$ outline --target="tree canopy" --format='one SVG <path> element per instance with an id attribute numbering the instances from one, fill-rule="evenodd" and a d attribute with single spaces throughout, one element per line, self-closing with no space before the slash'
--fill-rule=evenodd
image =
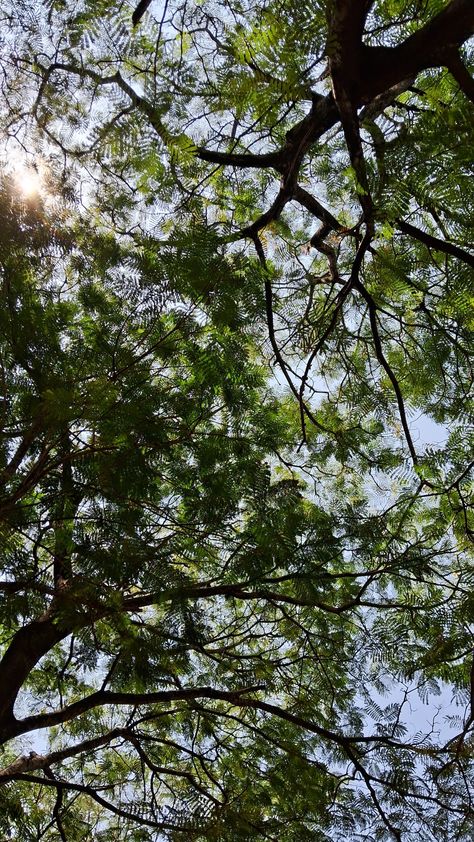
<path id="1" fill-rule="evenodd" d="M 474 828 L 473 376 L 473 281 L 474 7 L 471 0 L 260 0 L 173 0 L 107 3 L 97 0 L 4 3 L 1 14 L 0 341 L 0 532 L 2 567 L 0 582 L 0 833 L 5 840 L 181 840 L 185 842 L 389 840 L 471 840 Z"/>

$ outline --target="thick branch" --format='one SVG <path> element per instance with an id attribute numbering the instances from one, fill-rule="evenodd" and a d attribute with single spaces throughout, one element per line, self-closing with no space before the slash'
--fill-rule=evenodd
<path id="1" fill-rule="evenodd" d="M 65 630 L 62 625 L 56 622 L 50 614 L 43 618 L 33 621 L 16 632 L 0 663 L 0 733 L 14 725 L 13 709 L 18 692 L 31 671 L 42 657 L 55 645 L 68 635 L 69 630 Z"/>
<path id="2" fill-rule="evenodd" d="M 279 218 L 290 197 L 290 192 L 287 188 L 282 187 L 270 208 L 266 211 L 253 223 L 239 232 L 239 237 L 249 237 L 254 239 L 258 232 L 263 229 L 271 223 Z"/>
<path id="3" fill-rule="evenodd" d="M 13 722 L 7 730 L 10 732 L 3 737 L 3 742 L 16 736 L 41 728 L 48 728 L 71 720 L 91 710 L 105 705 L 120 706 L 135 706 L 156 704 L 173 701 L 190 701 L 200 698 L 214 699 L 240 705 L 242 697 L 246 694 L 264 690 L 265 685 L 254 685 L 239 689 L 228 691 L 223 691 L 210 687 L 185 688 L 141 694 L 137 693 L 125 693 L 100 690 L 60 710 L 31 716 L 24 719 Z"/>
<path id="4" fill-rule="evenodd" d="M 140 1 L 134 10 L 132 16 L 132 25 L 136 27 L 146 12 L 152 1 L 153 0 L 140 0 Z"/>
<path id="5" fill-rule="evenodd" d="M 42 755 L 32 752 L 27 756 L 22 756 L 4 768 L 0 770 L 0 783 L 14 778 L 21 773 L 35 771 L 41 769 L 45 769 L 52 765 L 79 754 L 89 752 L 108 744 L 113 740 L 126 734 L 126 729 L 116 728 L 99 737 L 82 741 L 82 742 L 61 750 L 51 752 L 46 755 Z"/>
<path id="6" fill-rule="evenodd" d="M 451 54 L 474 34 L 474 3 L 470 0 L 453 0 L 449 5 L 401 44 L 395 47 L 369 47 L 362 44 L 362 69 L 359 92 L 359 105 L 366 104 L 379 94 L 397 84 L 403 79 L 416 76 L 420 71 L 433 67 L 443 66 L 447 55 Z"/>
<path id="7" fill-rule="evenodd" d="M 397 220 L 396 224 L 399 230 L 423 243 L 430 248 L 453 256 L 469 265 L 474 267 L 474 255 L 451 242 L 435 237 L 402 220 Z"/>
<path id="8" fill-rule="evenodd" d="M 465 95 L 474 103 L 474 80 L 462 61 L 458 51 L 454 51 L 448 58 L 446 61 L 446 65 L 449 71 Z"/>
<path id="9" fill-rule="evenodd" d="M 267 600 L 278 603 L 278 602 L 301 606 L 314 607 L 326 612 L 334 614 L 340 614 L 354 607 L 360 602 L 357 598 L 338 605 L 333 605 L 313 599 L 307 599 L 263 588 L 252 590 L 246 590 L 251 583 L 245 582 L 240 583 L 205 586 L 198 586 L 179 589 L 179 597 L 186 599 L 208 599 L 214 596 L 221 596 L 243 600 Z M 176 594 L 171 592 L 167 598 L 166 593 L 161 592 L 144 596 L 134 597 L 124 601 L 124 609 L 128 611 L 137 610 L 162 602 L 166 598 L 172 599 Z"/>
<path id="10" fill-rule="evenodd" d="M 344 231 L 346 230 L 342 224 L 314 197 L 310 193 L 297 184 L 292 195 L 292 199 L 307 209 L 310 213 L 332 229 L 336 231 Z"/>
<path id="11" fill-rule="evenodd" d="M 96 600 L 86 601 L 83 590 L 62 586 L 56 593 L 47 611 L 38 619 L 32 621 L 15 632 L 0 662 L 0 742 L 10 738 L 15 727 L 15 720 L 13 710 L 18 693 L 32 670 L 44 655 L 75 630 L 85 626 L 107 614 L 109 610 Z"/>
<path id="12" fill-rule="evenodd" d="M 277 705 L 249 697 L 249 694 L 265 690 L 265 685 L 255 685 L 232 691 L 221 691 L 211 687 L 185 688 L 145 694 L 98 691 L 61 710 L 29 717 L 18 722 L 12 736 L 17 736 L 39 728 L 50 727 L 70 720 L 97 707 L 105 705 L 136 707 L 174 701 L 191 701 L 202 698 L 213 699 L 230 703 L 241 708 L 250 708 L 282 719 L 332 742 L 345 747 L 352 744 L 363 744 L 380 743 L 406 748 L 410 747 L 399 743 L 387 737 L 376 735 L 345 735 L 328 729 Z"/>
<path id="13" fill-rule="evenodd" d="M 36 420 L 29 430 L 25 433 L 10 461 L 3 471 L 2 474 L 2 481 L 5 482 L 12 477 L 13 477 L 23 460 L 26 456 L 31 445 L 34 441 L 41 426 L 39 420 Z"/>
<path id="14" fill-rule="evenodd" d="M 327 4 L 327 13 L 329 34 L 327 48 L 332 76 L 335 66 L 344 74 L 343 84 L 352 100 L 352 94 L 356 91 L 360 72 L 361 49 L 362 39 L 366 17 L 374 0 L 340 0 L 336 2 Z"/>
<path id="15" fill-rule="evenodd" d="M 279 170 L 281 163 L 281 155 L 279 151 L 272 152 L 261 154 L 222 152 L 207 149 L 203 147 L 199 147 L 197 153 L 197 157 L 202 160 L 211 163 L 219 164 L 225 166 L 234 166 L 240 168 L 255 168 L 259 169 L 272 168 Z"/>

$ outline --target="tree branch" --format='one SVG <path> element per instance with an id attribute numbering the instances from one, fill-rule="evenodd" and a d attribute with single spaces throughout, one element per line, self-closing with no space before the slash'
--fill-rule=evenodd
<path id="1" fill-rule="evenodd" d="M 459 86 L 463 93 L 467 96 L 470 101 L 474 104 L 474 78 L 472 77 L 464 64 L 458 51 L 453 51 L 446 60 L 446 66 L 449 71 Z"/>
<path id="2" fill-rule="evenodd" d="M 120 728 L 116 728 L 99 737 L 83 741 L 67 748 L 44 755 L 33 752 L 26 756 L 22 756 L 6 767 L 0 770 L 0 783 L 15 778 L 19 773 L 35 771 L 41 769 L 45 769 L 49 766 L 63 761 L 64 760 L 82 753 L 92 751 L 109 743 L 114 739 L 123 736 L 127 733 L 127 729 Z"/>
<path id="3" fill-rule="evenodd" d="M 125 693 L 100 690 L 60 710 L 31 716 L 14 722 L 10 725 L 8 739 L 41 728 L 48 728 L 71 720 L 98 707 L 107 705 L 118 706 L 137 706 L 156 704 L 174 701 L 190 701 L 200 698 L 214 699 L 240 705 L 242 697 L 247 694 L 264 690 L 266 685 L 259 684 L 229 691 L 223 691 L 210 687 L 185 688 L 147 693 Z"/>
<path id="4" fill-rule="evenodd" d="M 373 98 L 406 78 L 414 77 L 422 70 L 445 65 L 446 56 L 453 53 L 453 49 L 458 48 L 474 34 L 474 3 L 470 0 L 453 0 L 445 8 L 397 47 L 370 47 L 362 44 L 361 81 L 359 91 L 359 105 L 369 103 Z"/>
<path id="5" fill-rule="evenodd" d="M 385 357 L 383 351 L 377 323 L 377 310 L 376 305 L 372 297 L 361 283 L 358 280 L 354 285 L 361 293 L 368 305 L 369 317 L 377 360 L 385 371 L 391 383 L 394 390 L 397 402 L 400 418 L 409 450 L 414 464 L 418 464 L 418 457 L 413 442 L 408 424 L 403 397 L 398 381 L 391 367 Z"/>
<path id="6" fill-rule="evenodd" d="M 140 1 L 134 10 L 132 16 L 132 24 L 135 28 L 139 22 L 146 12 L 152 1 L 153 0 L 140 0 Z"/>
<path id="7" fill-rule="evenodd" d="M 39 777 L 26 773 L 16 775 L 15 780 L 23 781 L 35 784 L 41 787 L 54 787 L 58 789 L 82 793 L 90 797 L 100 805 L 113 814 L 131 821 L 136 824 L 140 824 L 157 830 L 184 831 L 188 829 L 180 823 L 179 828 L 173 823 L 155 821 L 147 818 L 134 811 L 134 812 L 119 807 L 103 798 L 94 787 L 63 780 L 56 777 Z M 191 830 L 195 831 L 195 824 Z"/>
<path id="8" fill-rule="evenodd" d="M 429 234 L 403 220 L 399 219 L 395 221 L 399 230 L 425 244 L 428 248 L 448 254 L 455 257 L 469 265 L 474 267 L 474 256 L 464 249 L 451 242 L 444 240 Z"/>
<path id="9" fill-rule="evenodd" d="M 306 190 L 297 184 L 294 189 L 292 195 L 292 199 L 307 209 L 310 213 L 332 229 L 341 232 L 346 230 L 342 224 L 314 197 Z"/>

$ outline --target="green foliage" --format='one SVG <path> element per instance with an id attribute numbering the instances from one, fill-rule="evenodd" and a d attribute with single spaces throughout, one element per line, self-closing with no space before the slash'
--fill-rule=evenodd
<path id="1" fill-rule="evenodd" d="M 195 842 L 386 840 L 436 842 L 472 839 L 474 687 L 473 668 L 472 478 L 473 192 L 469 153 L 473 143 L 470 19 L 466 2 L 440 2 L 298 3 L 288 0 L 152 4 L 134 29 L 131 4 L 62 2 L 7 5 L 2 22 L 2 169 L 0 181 L 0 534 L 2 569 L 0 580 L 0 835 L 7 840 L 187 840 Z M 19 176 L 27 164 L 39 175 L 39 189 L 21 193 Z"/>

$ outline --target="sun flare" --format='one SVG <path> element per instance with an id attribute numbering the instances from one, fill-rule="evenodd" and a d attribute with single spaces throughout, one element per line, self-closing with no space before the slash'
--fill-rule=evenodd
<path id="1" fill-rule="evenodd" d="M 15 173 L 15 181 L 19 191 L 24 196 L 28 198 L 32 198 L 40 193 L 42 185 L 42 180 L 38 171 L 33 167 L 22 166 L 17 169 Z"/>

